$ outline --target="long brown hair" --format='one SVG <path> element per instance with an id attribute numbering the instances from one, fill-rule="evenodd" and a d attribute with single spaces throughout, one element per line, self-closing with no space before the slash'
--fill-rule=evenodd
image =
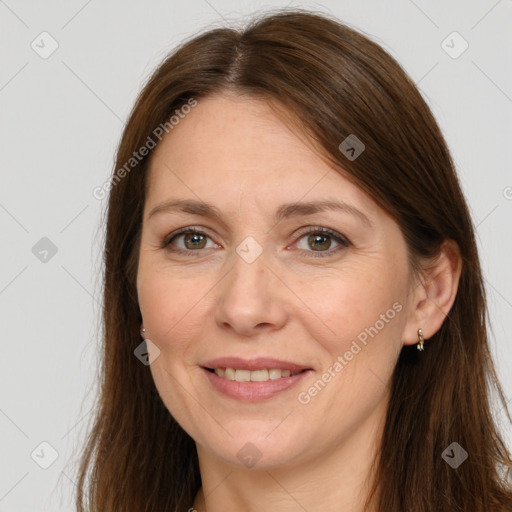
<path id="1" fill-rule="evenodd" d="M 77 506 L 79 511 L 102 512 L 185 511 L 191 506 L 201 484 L 195 441 L 175 422 L 157 392 L 148 366 L 143 365 L 132 353 L 141 342 L 139 331 L 141 317 L 135 289 L 147 170 L 152 152 L 134 162 L 129 159 L 152 139 L 157 142 L 155 128 L 165 125 L 172 136 L 169 120 L 184 105 L 224 90 L 273 101 L 296 120 L 336 169 L 340 169 L 396 219 L 404 235 L 413 269 L 419 270 L 419 258 L 435 256 L 444 240 L 453 239 L 459 246 L 463 262 L 457 297 L 440 330 L 428 342 L 427 349 L 420 354 L 414 347 L 403 347 L 393 375 L 391 395 L 379 456 L 375 462 L 377 480 L 368 501 L 379 510 L 397 512 L 512 511 L 510 476 L 512 460 L 491 413 L 491 392 L 509 413 L 490 355 L 487 334 L 487 308 L 473 225 L 445 140 L 431 112 L 412 80 L 389 54 L 370 39 L 328 15 L 293 8 L 256 16 L 245 29 L 213 28 L 186 41 L 163 62 L 145 84 L 130 115 L 119 146 L 109 195 L 104 262 L 104 303 L 102 345 L 101 389 L 96 414 L 81 460 L 78 483 Z M 340 142 L 353 133 L 366 147 L 357 159 L 348 159 L 339 149 Z M 467 460 L 454 470 L 441 455 L 455 441 L 469 453 Z"/>

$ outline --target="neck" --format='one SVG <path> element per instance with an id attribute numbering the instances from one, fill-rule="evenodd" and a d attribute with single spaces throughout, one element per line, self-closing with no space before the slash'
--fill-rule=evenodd
<path id="1" fill-rule="evenodd" d="M 336 446 L 323 446 L 324 450 L 298 464 L 292 463 L 258 469 L 256 465 L 251 469 L 228 464 L 197 444 L 202 484 L 193 505 L 196 512 L 238 512 L 242 510 L 249 512 L 266 511 L 295 512 L 302 509 L 311 512 L 349 511 L 354 512 L 374 512 L 365 507 L 365 501 L 374 478 L 372 465 L 378 454 L 386 409 L 374 410 L 374 414 L 349 435 L 339 441 Z"/>

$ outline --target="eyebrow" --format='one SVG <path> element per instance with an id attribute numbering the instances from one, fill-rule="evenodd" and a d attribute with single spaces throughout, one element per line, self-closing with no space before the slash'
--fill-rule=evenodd
<path id="1" fill-rule="evenodd" d="M 324 211 L 337 211 L 349 214 L 355 216 L 368 226 L 373 227 L 368 217 L 361 211 L 355 207 L 347 203 L 339 201 L 324 200 L 322 201 L 298 202 L 282 204 L 276 211 L 274 217 L 275 221 L 278 222 L 293 217 L 312 215 Z M 213 205 L 206 202 L 189 199 L 178 199 L 166 201 L 154 207 L 148 214 L 148 219 L 158 213 L 177 211 L 201 216 L 213 219 L 224 224 L 222 214 L 218 208 Z"/>

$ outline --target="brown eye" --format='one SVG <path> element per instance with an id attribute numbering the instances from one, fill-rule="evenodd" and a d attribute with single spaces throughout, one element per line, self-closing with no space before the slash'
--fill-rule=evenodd
<path id="1" fill-rule="evenodd" d="M 329 249 L 331 245 L 331 241 L 330 236 L 326 235 L 315 234 L 308 236 L 308 244 L 315 250 L 325 250 Z"/>
<path id="2" fill-rule="evenodd" d="M 206 242 L 206 238 L 204 235 L 197 233 L 188 233 L 184 235 L 184 244 L 187 249 L 195 249 L 199 248 L 200 249 L 204 248 Z"/>
<path id="3" fill-rule="evenodd" d="M 317 256 L 319 257 L 332 255 L 343 249 L 348 247 L 350 243 L 347 239 L 335 231 L 325 228 L 315 228 L 314 230 L 310 230 L 301 236 L 297 244 L 299 249 L 310 253 L 311 256 Z M 305 239 L 305 243 L 301 248 L 300 242 Z M 333 240 L 336 245 L 332 248 Z"/>
<path id="4" fill-rule="evenodd" d="M 185 253 L 197 252 L 202 249 L 210 248 L 206 246 L 210 237 L 200 230 L 193 228 L 184 228 L 168 236 L 162 243 L 162 248 L 165 248 L 172 252 Z"/>

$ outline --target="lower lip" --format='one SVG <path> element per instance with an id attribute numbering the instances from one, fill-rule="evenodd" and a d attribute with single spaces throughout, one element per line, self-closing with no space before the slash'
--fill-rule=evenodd
<path id="1" fill-rule="evenodd" d="M 295 386 L 310 374 L 313 370 L 306 370 L 296 375 L 263 382 L 239 382 L 220 377 L 206 368 L 202 368 L 210 382 L 218 391 L 232 398 L 243 401 L 250 402 L 260 401 L 270 398 Z"/>

